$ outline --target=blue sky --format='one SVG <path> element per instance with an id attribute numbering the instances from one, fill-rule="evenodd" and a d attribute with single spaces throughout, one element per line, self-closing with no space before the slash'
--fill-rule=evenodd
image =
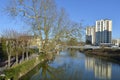
<path id="1" fill-rule="evenodd" d="M 73 21 L 80 22 L 81 20 L 83 24 L 84 26 L 84 27 L 88 25 L 95 25 L 95 21 L 100 19 L 104 19 L 107 18 L 112 20 L 113 22 L 113 29 L 112 34 L 113 38 L 120 38 L 120 0 L 55 0 L 58 7 L 59 8 L 65 8 L 65 9 L 69 15 L 70 19 Z M 4 13 L 3 9 L 7 3 L 8 0 L 0 0 L 0 32 L 1 32 L 7 28 L 11 28 L 15 29 L 19 31 L 23 31 L 28 27 L 24 26 L 24 25 L 19 19 L 15 21 L 14 20 L 14 19 L 9 17 Z"/>
<path id="2" fill-rule="evenodd" d="M 65 8 L 69 15 L 70 19 L 74 20 L 72 21 L 80 22 L 82 20 L 84 26 L 91 25 L 95 25 L 95 21 L 100 19 L 104 19 L 107 18 L 112 20 L 113 24 L 113 31 L 112 31 L 113 33 L 112 34 L 113 38 L 120 38 L 120 0 L 56 0 L 56 2 L 58 6 L 58 7 L 62 7 Z"/>

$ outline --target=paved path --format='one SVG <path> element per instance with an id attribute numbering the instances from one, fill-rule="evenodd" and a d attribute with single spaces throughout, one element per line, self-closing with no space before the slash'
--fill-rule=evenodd
<path id="1" fill-rule="evenodd" d="M 94 46 L 86 45 L 84 46 L 67 46 L 67 48 L 71 48 L 80 49 L 99 49 L 101 47 L 99 46 Z M 114 49 L 120 49 L 120 47 L 109 47 L 107 48 Z"/>
<path id="2" fill-rule="evenodd" d="M 89 46 L 85 45 L 87 46 L 67 46 L 67 48 L 71 48 L 80 49 L 99 49 L 101 47 L 97 46 Z"/>

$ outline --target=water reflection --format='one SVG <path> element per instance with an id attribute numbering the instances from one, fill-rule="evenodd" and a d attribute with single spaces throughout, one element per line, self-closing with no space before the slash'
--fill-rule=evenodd
<path id="1" fill-rule="evenodd" d="M 77 51 L 74 49 L 68 49 L 68 53 L 70 57 L 74 57 L 73 58 L 77 56 L 76 53 Z"/>
<path id="2" fill-rule="evenodd" d="M 46 62 L 42 64 L 41 65 L 41 66 L 38 72 L 32 76 L 30 80 L 78 80 L 82 79 L 82 75 L 81 68 L 80 69 L 81 64 L 79 62 L 80 59 L 76 57 L 77 58 L 72 58 L 76 56 L 74 55 L 80 54 L 78 53 L 73 53 L 75 54 L 71 56 L 71 54 L 67 53 L 69 54 L 66 54 L 70 56 L 63 57 L 62 55 L 64 55 L 64 54 L 57 56 L 56 57 L 54 61 L 52 63 L 48 64 L 48 62 Z"/>
<path id="3" fill-rule="evenodd" d="M 120 65 L 117 64 L 113 62 L 111 62 L 98 58 L 87 56 L 83 54 L 78 51 L 74 50 L 65 50 L 67 51 L 60 52 L 60 54 L 56 56 L 54 60 L 52 62 L 48 63 L 47 61 L 42 63 L 43 64 L 39 64 L 38 67 L 37 67 L 26 75 L 24 76 L 23 77 L 21 80 L 110 80 L 108 79 L 113 80 L 120 80 L 120 75 L 119 77 L 120 71 Z"/>
<path id="4" fill-rule="evenodd" d="M 63 71 L 62 68 L 58 69 L 57 67 L 57 69 L 53 67 L 48 64 L 48 61 L 47 61 L 43 63 L 42 63 L 40 67 L 38 72 L 32 76 L 30 80 L 59 80 L 57 76 L 57 75 Z M 57 74 L 56 75 L 56 73 L 57 73 Z"/>
<path id="5" fill-rule="evenodd" d="M 85 59 L 85 66 L 86 70 L 91 71 L 93 72 L 95 77 L 99 79 L 106 79 L 104 80 L 108 79 L 112 79 L 111 78 L 112 67 L 111 64 L 105 61 L 100 60 L 102 59 L 97 59 L 88 57 Z"/>

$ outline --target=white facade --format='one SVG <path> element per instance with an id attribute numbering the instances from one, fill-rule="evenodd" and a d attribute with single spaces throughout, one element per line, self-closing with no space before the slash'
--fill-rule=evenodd
<path id="1" fill-rule="evenodd" d="M 96 21 L 96 28 L 95 26 L 96 30 L 95 28 L 96 36 L 96 42 L 97 44 L 104 43 L 111 43 L 112 35 L 112 21 L 107 19 L 103 19 L 105 20 L 100 20 Z"/>
<path id="2" fill-rule="evenodd" d="M 97 20 L 96 23 L 95 27 L 87 27 L 86 30 L 86 41 L 89 41 L 93 44 L 100 45 L 102 43 L 106 43 L 104 44 L 109 43 L 109 44 L 112 43 L 112 21 L 107 19 L 102 19 L 104 20 Z"/>
<path id="3" fill-rule="evenodd" d="M 85 38 L 87 39 L 86 40 L 90 40 L 93 45 L 95 42 L 95 27 L 91 26 L 93 27 L 87 27 L 86 30 L 86 36 L 89 36 Z M 89 38 L 90 39 L 88 39 L 88 38 Z"/>
<path id="4" fill-rule="evenodd" d="M 114 39 L 113 41 L 112 39 L 112 44 L 116 46 L 120 46 L 120 39 Z"/>
<path id="5" fill-rule="evenodd" d="M 117 39 L 117 41 L 116 45 L 119 46 L 120 46 L 120 39 Z"/>
<path id="6" fill-rule="evenodd" d="M 95 27 L 92 27 L 91 30 L 92 34 L 91 32 L 92 38 L 92 44 L 95 44 Z"/>
<path id="7" fill-rule="evenodd" d="M 112 21 L 110 20 L 100 20 L 96 21 L 96 32 L 100 31 L 101 32 L 107 30 L 108 31 L 112 31 Z"/>

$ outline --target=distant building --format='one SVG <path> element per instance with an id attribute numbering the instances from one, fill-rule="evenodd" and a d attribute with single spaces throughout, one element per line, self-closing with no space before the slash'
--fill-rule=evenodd
<path id="1" fill-rule="evenodd" d="M 116 45 L 120 47 L 120 39 L 117 39 L 117 44 Z"/>
<path id="2" fill-rule="evenodd" d="M 107 19 L 102 19 L 104 20 L 97 20 L 96 23 L 95 27 L 92 26 L 91 28 L 91 26 L 86 28 L 86 43 L 100 45 L 104 45 L 102 44 L 107 45 L 111 45 L 112 41 L 112 21 Z M 118 42 L 120 41 L 116 41 Z M 116 43 L 118 44 L 120 43 Z"/>
<path id="3" fill-rule="evenodd" d="M 39 50 L 40 53 L 42 46 L 42 40 L 38 37 L 33 37 L 31 40 L 31 47 L 35 47 L 36 49 L 36 46 Z"/>
<path id="4" fill-rule="evenodd" d="M 100 43 L 111 43 L 112 35 L 112 21 L 107 19 L 103 19 L 105 20 L 100 20 L 96 21 L 96 28 L 95 26 L 96 30 L 95 28 L 96 36 L 96 42 L 95 40 L 96 44 L 100 45 Z"/>
<path id="5" fill-rule="evenodd" d="M 113 39 L 112 42 L 112 44 L 116 46 L 120 46 L 120 39 Z"/>
<path id="6" fill-rule="evenodd" d="M 42 45 L 42 41 L 39 37 L 29 36 L 23 35 L 25 36 L 20 36 L 21 39 L 28 40 L 30 43 L 30 48 L 38 48 L 40 52 Z"/>
<path id="7" fill-rule="evenodd" d="M 86 30 L 86 43 L 95 44 L 95 27 L 93 26 L 91 27 L 87 27 Z"/>

